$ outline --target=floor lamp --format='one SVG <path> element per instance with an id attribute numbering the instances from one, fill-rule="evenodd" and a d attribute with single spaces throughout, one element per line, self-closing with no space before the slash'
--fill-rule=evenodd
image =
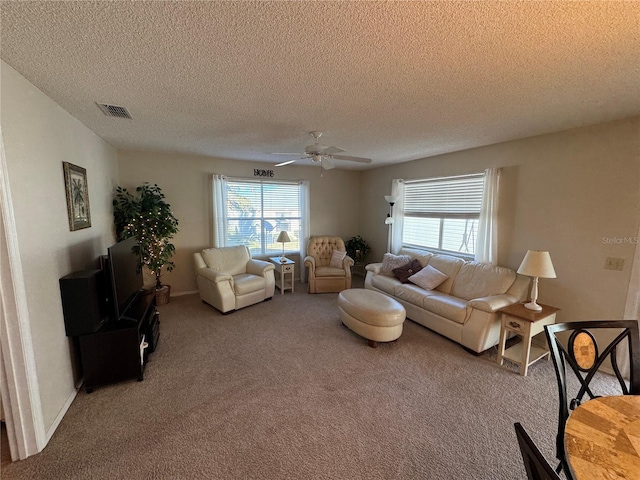
<path id="1" fill-rule="evenodd" d="M 385 220 L 385 224 L 389 226 L 388 237 L 388 245 L 387 252 L 391 253 L 392 240 L 393 236 L 393 225 L 394 221 L 393 214 L 393 208 L 394 204 L 398 201 L 399 197 L 396 195 L 387 195 L 383 198 L 389 203 L 389 212 Z"/>

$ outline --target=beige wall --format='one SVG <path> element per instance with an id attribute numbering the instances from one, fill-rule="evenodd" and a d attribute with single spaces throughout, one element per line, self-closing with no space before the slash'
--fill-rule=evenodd
<path id="1" fill-rule="evenodd" d="M 383 222 L 389 208 L 382 195 L 390 193 L 391 178 L 411 179 L 479 172 L 490 166 L 502 167 L 499 219 L 499 264 L 516 269 L 528 249 L 549 249 L 559 278 L 540 280 L 540 300 L 562 308 L 559 320 L 622 318 L 635 248 L 635 243 L 606 243 L 603 239 L 623 239 L 636 236 L 640 222 L 640 118 L 626 120 L 509 142 L 362 172 L 328 170 L 321 179 L 318 168 L 294 166 L 275 170 L 277 179 L 309 179 L 311 183 L 311 234 L 334 233 L 346 238 L 360 233 L 374 247 L 368 261 L 378 260 L 386 249 L 387 229 Z M 180 222 L 181 231 L 176 238 L 176 269 L 162 280 L 174 287 L 174 293 L 196 290 L 190 254 L 211 244 L 210 174 L 219 173 L 231 176 L 252 177 L 254 168 L 267 168 L 264 163 L 243 162 L 203 157 L 128 151 L 119 153 L 120 182 L 124 187 L 134 187 L 144 181 L 161 185 Z M 625 258 L 624 271 L 610 271 L 603 268 L 606 256 Z"/>
<path id="2" fill-rule="evenodd" d="M 274 169 L 276 180 L 310 180 L 310 235 L 338 235 L 345 239 L 359 233 L 358 226 L 361 217 L 364 213 L 361 207 L 360 172 L 336 169 L 325 171 L 321 177 L 319 167 L 293 165 L 276 169 L 270 164 L 174 154 L 128 151 L 120 151 L 119 156 L 120 185 L 131 190 L 144 182 L 159 185 L 179 222 L 180 231 L 174 238 L 176 253 L 174 257 L 175 269 L 163 275 L 162 282 L 172 286 L 172 295 L 197 290 L 192 258 L 193 253 L 212 245 L 212 235 L 211 178 L 214 173 L 234 177 L 253 178 L 253 169 Z"/>
<path id="3" fill-rule="evenodd" d="M 539 301 L 562 308 L 558 316 L 560 321 L 587 319 L 622 319 L 633 258 L 637 246 L 634 242 L 640 223 L 640 117 L 504 143 L 367 171 L 363 176 L 363 197 L 370 210 L 361 223 L 362 233 L 373 246 L 372 259 L 381 257 L 386 248 L 387 230 L 383 220 L 389 208 L 382 195 L 389 194 L 393 178 L 413 179 L 480 172 L 491 166 L 502 167 L 499 210 L 499 264 L 516 269 L 528 249 L 550 250 L 558 279 L 540 279 Z M 606 257 L 619 257 L 625 260 L 623 272 L 603 269 Z M 613 243 L 609 240 L 631 238 L 631 242 Z"/>
<path id="4" fill-rule="evenodd" d="M 65 335 L 58 280 L 72 271 L 95 267 L 97 258 L 113 241 L 113 225 L 111 209 L 112 191 L 117 182 L 117 153 L 114 149 L 61 108 L 3 61 L 1 67 L 1 122 L 20 256 L 28 305 L 28 316 L 32 336 L 45 431 L 49 431 L 74 393 L 77 374 L 74 370 L 72 345 Z M 69 231 L 63 173 L 63 160 L 87 169 L 92 227 L 74 232 Z"/>

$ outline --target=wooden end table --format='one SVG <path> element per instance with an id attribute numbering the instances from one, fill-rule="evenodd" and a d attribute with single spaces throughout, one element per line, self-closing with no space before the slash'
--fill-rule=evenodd
<path id="1" fill-rule="evenodd" d="M 280 290 L 282 295 L 284 295 L 285 290 L 290 290 L 294 293 L 295 280 L 294 279 L 294 270 L 295 262 L 285 257 L 271 257 L 270 260 L 275 266 L 275 281 L 276 285 Z"/>
<path id="2" fill-rule="evenodd" d="M 540 359 L 550 354 L 544 332 L 544 325 L 555 324 L 556 312 L 561 309 L 554 307 L 540 304 L 542 311 L 538 312 L 527 309 L 521 302 L 498 310 L 501 314 L 501 329 L 497 361 L 500 366 L 506 359 L 520 365 L 520 375 L 526 376 L 528 367 Z M 521 337 L 522 341 L 505 349 L 506 340 L 509 331 Z"/>

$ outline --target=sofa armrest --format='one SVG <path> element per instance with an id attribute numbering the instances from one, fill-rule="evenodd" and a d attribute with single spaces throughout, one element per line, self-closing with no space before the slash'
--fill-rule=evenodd
<path id="1" fill-rule="evenodd" d="M 514 296 L 518 298 L 518 301 L 525 302 L 528 296 L 531 282 L 531 277 L 525 276 L 521 274 L 517 274 L 515 280 L 512 285 L 506 293 Z"/>
<path id="2" fill-rule="evenodd" d="M 470 300 L 467 305 L 468 307 L 475 308 L 488 313 L 493 313 L 502 308 L 514 304 L 518 302 L 518 298 L 512 295 L 506 294 L 501 294 L 497 295 L 493 295 Z"/>
<path id="3" fill-rule="evenodd" d="M 382 266 L 382 263 L 370 263 L 372 264 L 368 264 L 365 266 L 365 270 L 373 272 L 375 274 L 379 274 Z"/>
<path id="4" fill-rule="evenodd" d="M 206 268 L 207 266 L 200 252 L 197 252 L 193 254 L 194 263 L 196 268 L 195 269 L 197 273 L 201 268 Z"/>
<path id="5" fill-rule="evenodd" d="M 315 261 L 315 257 L 308 255 L 304 258 L 304 265 L 310 270 L 309 275 L 313 276 L 315 271 L 316 262 Z"/>
<path id="6" fill-rule="evenodd" d="M 343 267 L 346 271 L 350 272 L 351 268 L 349 268 L 355 264 L 354 260 L 350 257 L 346 255 L 345 256 L 343 260 Z"/>
<path id="7" fill-rule="evenodd" d="M 201 276 L 214 283 L 219 283 L 227 281 L 229 282 L 233 282 L 233 277 L 226 273 L 219 272 L 208 267 L 204 267 L 199 269 L 197 273 Z"/>
<path id="8" fill-rule="evenodd" d="M 266 276 L 266 272 L 274 270 L 275 268 L 274 264 L 270 262 L 256 259 L 251 259 L 247 262 L 246 269 L 246 273 L 264 277 Z"/>

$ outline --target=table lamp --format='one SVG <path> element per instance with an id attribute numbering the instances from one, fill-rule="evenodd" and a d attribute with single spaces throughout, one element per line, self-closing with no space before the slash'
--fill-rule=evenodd
<path id="1" fill-rule="evenodd" d="M 284 252 L 284 244 L 292 241 L 288 235 L 287 231 L 281 231 L 276 241 L 282 243 L 282 255 L 280 260 L 283 262 L 286 261 L 286 260 Z"/>
<path id="2" fill-rule="evenodd" d="M 538 278 L 556 278 L 554 268 L 548 251 L 533 250 L 529 250 L 526 254 L 520 266 L 517 271 L 517 273 L 533 277 L 533 284 L 531 292 L 531 301 L 523 306 L 528 309 L 540 312 L 543 308 L 537 304 L 538 290 Z"/>

